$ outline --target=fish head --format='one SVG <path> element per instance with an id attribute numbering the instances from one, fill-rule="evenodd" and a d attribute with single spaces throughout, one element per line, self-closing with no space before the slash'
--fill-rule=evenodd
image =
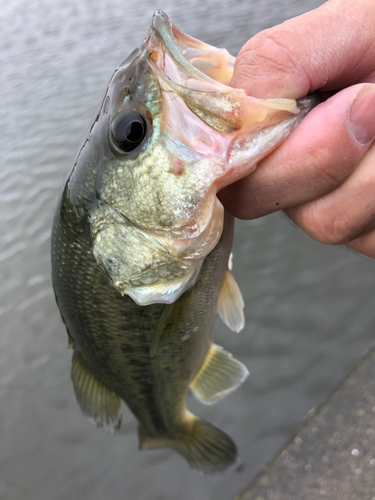
<path id="1" fill-rule="evenodd" d="M 302 108 L 296 101 L 288 99 L 260 100 L 246 96 L 245 90 L 229 88 L 235 60 L 226 50 L 213 47 L 180 32 L 163 12 L 157 11 L 142 46 L 133 51 L 116 70 L 110 82 L 99 113 L 78 159 L 75 177 L 81 180 L 94 175 L 95 194 L 90 201 L 89 220 L 95 258 L 113 285 L 123 294 L 130 295 L 140 306 L 158 302 L 171 303 L 196 282 L 204 257 L 215 247 L 223 229 L 223 208 L 216 195 L 219 189 L 254 170 L 257 161 L 279 144 L 292 129 L 306 110 L 313 106 L 310 102 Z M 83 168 L 91 173 L 80 172 Z"/>

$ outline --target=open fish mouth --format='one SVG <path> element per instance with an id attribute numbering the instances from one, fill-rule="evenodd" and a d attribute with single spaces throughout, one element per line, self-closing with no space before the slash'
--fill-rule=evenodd
<path id="1" fill-rule="evenodd" d="M 181 97 L 186 105 L 205 123 L 215 130 L 229 135 L 242 129 L 249 133 L 250 129 L 254 129 L 261 123 L 263 128 L 278 122 L 288 114 L 299 115 L 302 110 L 295 99 L 257 99 L 247 95 L 244 90 L 229 87 L 234 68 L 235 59 L 227 50 L 209 45 L 185 34 L 176 28 L 165 13 L 159 10 L 155 12 L 149 33 L 146 38 L 144 47 L 148 50 L 150 65 L 157 72 L 161 86 L 167 91 L 173 92 Z M 315 98 L 310 98 L 310 107 L 317 103 Z"/>

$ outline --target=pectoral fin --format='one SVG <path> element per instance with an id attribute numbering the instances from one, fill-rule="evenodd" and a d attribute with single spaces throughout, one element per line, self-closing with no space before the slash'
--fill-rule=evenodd
<path id="1" fill-rule="evenodd" d="M 150 352 L 151 356 L 155 355 L 159 346 L 166 341 L 170 339 L 179 332 L 182 323 L 186 316 L 192 297 L 192 290 L 187 290 L 175 303 L 164 305 L 151 344 Z"/>
<path id="2" fill-rule="evenodd" d="M 99 427 L 103 427 L 107 431 L 112 432 L 120 428 L 122 415 L 121 408 L 121 400 L 115 393 L 111 391 L 90 372 L 80 360 L 75 353 L 72 360 L 72 369 L 71 376 L 77 400 L 84 414 Z"/>
<path id="3" fill-rule="evenodd" d="M 228 266 L 225 274 L 220 291 L 218 303 L 218 314 L 226 325 L 232 330 L 238 332 L 243 329 L 245 322 L 243 310 L 244 306 L 244 303 L 242 295 L 238 285 L 233 276 Z"/>
<path id="4" fill-rule="evenodd" d="M 194 395 L 202 402 L 206 404 L 210 404 L 219 400 L 234 390 L 245 380 L 249 373 L 245 365 L 237 360 L 228 352 L 218 345 L 213 344 L 200 371 L 190 385 Z"/>

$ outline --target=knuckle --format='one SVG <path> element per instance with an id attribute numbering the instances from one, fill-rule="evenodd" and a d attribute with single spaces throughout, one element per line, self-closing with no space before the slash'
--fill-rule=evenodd
<path id="1" fill-rule="evenodd" d="M 324 206 L 313 204 L 306 210 L 302 210 L 300 214 L 299 226 L 312 238 L 320 242 L 331 245 L 337 245 L 344 244 L 352 240 L 356 235 L 356 227 L 345 210 L 341 207 L 335 206 L 334 210 L 324 209 Z"/>
<path id="2" fill-rule="evenodd" d="M 375 230 L 372 230 L 367 233 L 362 235 L 351 242 L 346 245 L 353 250 L 369 257 L 375 258 Z"/>
<path id="3" fill-rule="evenodd" d="M 341 185 L 344 181 L 352 172 L 355 168 L 357 164 L 357 159 L 349 155 L 345 155 L 346 152 L 339 154 L 335 151 L 336 156 L 332 160 L 332 152 L 330 148 L 321 147 L 320 151 L 314 152 L 310 152 L 309 156 L 309 160 L 311 168 L 311 171 L 315 171 L 316 180 L 323 186 L 325 191 L 329 192 Z"/>
<path id="4" fill-rule="evenodd" d="M 288 78 L 301 78 L 301 74 L 306 77 L 307 76 L 300 65 L 296 65 L 294 56 L 289 47 L 295 46 L 290 31 L 281 27 L 266 30 L 256 35 L 247 42 L 238 55 L 236 63 L 236 70 L 242 74 L 246 73 L 249 75 L 248 69 L 251 68 L 251 72 L 262 76 L 283 75 Z"/>

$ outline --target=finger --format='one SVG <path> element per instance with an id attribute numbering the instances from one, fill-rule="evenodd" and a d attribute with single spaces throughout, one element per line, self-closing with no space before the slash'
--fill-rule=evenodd
<path id="1" fill-rule="evenodd" d="M 230 213 L 239 218 L 249 219 L 259 217 L 278 210 L 300 205 L 324 195 L 335 189 L 351 174 L 366 152 L 375 134 L 375 84 L 364 84 L 351 87 L 338 93 L 311 111 L 303 120 L 284 143 L 275 151 L 258 164 L 257 169 L 249 176 L 229 186 L 219 193 L 219 198 Z"/>
<path id="2" fill-rule="evenodd" d="M 375 229 L 363 235 L 346 244 L 349 248 L 369 257 L 375 258 Z"/>
<path id="3" fill-rule="evenodd" d="M 334 191 L 320 198 L 302 205 L 285 210 L 286 214 L 300 227 L 315 240 L 329 244 L 338 244 L 349 243 L 367 233 L 375 228 L 375 144 L 370 148 L 353 173 Z M 366 239 L 361 242 L 357 241 L 357 246 L 361 244 L 365 245 Z"/>
<path id="4" fill-rule="evenodd" d="M 373 28 L 375 21 L 375 11 L 372 0 L 330 0 L 317 9 L 287 21 L 280 25 L 257 34 L 244 45 L 237 58 L 231 85 L 235 87 L 245 89 L 248 95 L 261 98 L 272 97 L 286 97 L 299 98 L 317 89 L 335 90 L 364 81 L 374 82 L 374 66 L 375 40 L 373 36 Z"/>

